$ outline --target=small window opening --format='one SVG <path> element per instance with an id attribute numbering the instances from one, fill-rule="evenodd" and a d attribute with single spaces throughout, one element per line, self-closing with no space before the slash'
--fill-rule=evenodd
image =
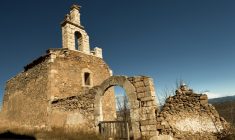
<path id="1" fill-rule="evenodd" d="M 90 77 L 90 73 L 86 72 L 84 74 L 84 81 L 85 85 L 90 85 L 91 84 Z"/>
<path id="2" fill-rule="evenodd" d="M 76 50 L 80 50 L 81 40 L 82 36 L 81 33 L 76 31 L 74 34 L 75 38 L 75 48 Z"/>

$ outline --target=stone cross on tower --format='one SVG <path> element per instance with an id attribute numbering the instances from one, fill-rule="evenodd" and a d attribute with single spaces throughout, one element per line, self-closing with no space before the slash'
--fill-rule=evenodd
<path id="1" fill-rule="evenodd" d="M 69 14 L 67 14 L 64 20 L 61 24 L 62 30 L 62 38 L 63 48 L 67 48 L 70 50 L 77 50 L 84 53 L 89 54 L 90 54 L 89 36 L 87 34 L 80 22 L 80 10 L 81 6 L 77 5 L 72 5 L 71 9 Z"/>

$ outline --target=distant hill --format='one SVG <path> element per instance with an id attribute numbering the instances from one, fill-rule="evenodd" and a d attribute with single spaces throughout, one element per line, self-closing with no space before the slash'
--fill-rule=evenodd
<path id="1" fill-rule="evenodd" d="M 221 103 L 231 101 L 235 101 L 235 95 L 233 96 L 229 96 L 217 98 L 209 99 L 208 102 L 212 104 L 215 103 Z"/>
<path id="2" fill-rule="evenodd" d="M 214 106 L 220 115 L 221 116 L 226 120 L 235 126 L 235 96 L 227 96 L 225 97 L 217 98 L 209 99 L 209 101 L 208 102 Z"/>

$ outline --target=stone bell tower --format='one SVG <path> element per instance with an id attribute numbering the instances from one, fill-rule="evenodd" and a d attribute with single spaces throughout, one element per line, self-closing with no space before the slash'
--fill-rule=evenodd
<path id="1" fill-rule="evenodd" d="M 71 9 L 69 14 L 67 14 L 64 20 L 61 24 L 62 30 L 62 42 L 63 48 L 67 48 L 70 50 L 76 50 L 84 53 L 89 54 L 91 53 L 90 48 L 89 41 L 89 37 L 80 22 L 80 10 L 81 6 L 77 5 L 72 5 Z"/>

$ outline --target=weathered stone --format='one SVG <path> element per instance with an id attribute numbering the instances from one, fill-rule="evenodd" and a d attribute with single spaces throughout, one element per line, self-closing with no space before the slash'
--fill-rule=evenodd
<path id="1" fill-rule="evenodd" d="M 181 139 L 184 137 L 179 134 L 177 134 L 173 136 L 175 137 L 173 138 Z"/>
<path id="2" fill-rule="evenodd" d="M 157 130 L 164 129 L 164 126 L 162 125 L 156 125 L 156 128 Z"/>
<path id="3" fill-rule="evenodd" d="M 174 140 L 174 138 L 170 135 L 158 135 L 151 137 L 150 140 Z"/>
<path id="4" fill-rule="evenodd" d="M 141 93 L 145 92 L 145 87 L 137 87 L 136 89 L 137 93 Z"/>
<path id="5" fill-rule="evenodd" d="M 154 101 L 155 100 L 155 96 L 151 96 L 149 97 L 144 97 L 139 100 L 143 101 Z"/>
<path id="6" fill-rule="evenodd" d="M 164 120 L 164 118 L 162 117 L 157 117 L 157 121 L 159 121 L 159 122 Z"/>
<path id="7" fill-rule="evenodd" d="M 134 76 L 134 82 L 136 82 L 143 81 L 144 77 L 140 76 L 136 76 L 135 78 Z"/>
<path id="8" fill-rule="evenodd" d="M 140 125 L 142 126 L 149 125 L 149 120 L 142 120 L 144 121 L 140 121 Z"/>
<path id="9" fill-rule="evenodd" d="M 144 78 L 144 85 L 147 86 L 153 86 L 154 84 L 153 83 L 153 79 L 151 78 L 146 78 L 148 77 Z"/>
<path id="10" fill-rule="evenodd" d="M 150 131 L 148 132 L 152 131 L 156 131 L 156 125 L 147 125 L 146 128 L 146 130 Z"/>
<path id="11" fill-rule="evenodd" d="M 208 98 L 206 94 L 205 94 L 201 96 L 200 95 L 200 100 L 208 100 Z"/>
<path id="12" fill-rule="evenodd" d="M 190 95 L 194 92 L 190 91 L 185 91 L 184 94 L 189 95 Z"/>
<path id="13" fill-rule="evenodd" d="M 205 105 L 208 104 L 208 100 L 201 100 L 200 103 L 201 105 Z"/>
<path id="14" fill-rule="evenodd" d="M 145 86 L 143 81 L 139 81 L 133 84 L 135 85 L 133 86 L 138 87 L 144 87 Z"/>
<path id="15" fill-rule="evenodd" d="M 162 110 L 167 111 L 171 109 L 168 107 L 164 107 L 164 109 Z"/>
<path id="16" fill-rule="evenodd" d="M 138 99 L 142 98 L 146 96 L 146 93 L 144 92 L 139 92 L 141 93 L 137 93 L 137 97 Z"/>
<path id="17" fill-rule="evenodd" d="M 147 126 L 145 125 L 140 127 L 141 129 L 141 131 L 147 131 Z"/>

